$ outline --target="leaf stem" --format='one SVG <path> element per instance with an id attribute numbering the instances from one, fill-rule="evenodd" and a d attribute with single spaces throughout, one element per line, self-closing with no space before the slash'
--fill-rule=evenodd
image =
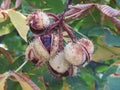
<path id="1" fill-rule="evenodd" d="M 17 72 L 21 69 L 22 69 L 24 65 L 28 62 L 28 60 L 24 60 L 26 61 L 19 67 L 14 71 Z"/>
<path id="2" fill-rule="evenodd" d="M 74 30 L 74 31 L 83 37 L 87 39 L 88 39 L 88 37 L 81 33 L 76 30 Z"/>
<path id="3" fill-rule="evenodd" d="M 74 31 L 83 37 L 87 39 L 89 38 L 85 35 L 72 28 L 70 25 L 69 28 L 73 31 Z"/>
<path id="4" fill-rule="evenodd" d="M 91 11 L 89 13 L 91 16 L 94 22 L 97 23 L 97 22 Z"/>

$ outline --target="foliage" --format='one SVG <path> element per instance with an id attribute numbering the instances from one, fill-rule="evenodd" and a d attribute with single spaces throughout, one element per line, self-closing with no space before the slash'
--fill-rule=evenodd
<path id="1" fill-rule="evenodd" d="M 80 69 L 76 76 L 70 77 L 71 76 L 60 78 L 56 78 L 51 75 L 48 71 L 47 67 L 46 66 L 36 67 L 33 63 L 29 62 L 23 62 L 25 61 L 25 57 L 24 53 L 27 45 L 27 43 L 29 43 L 31 39 L 31 33 L 27 24 L 26 20 L 26 16 L 35 10 L 40 9 L 41 9 L 46 12 L 50 12 L 58 14 L 62 12 L 66 6 L 67 0 L 22 0 L 21 6 L 20 3 L 21 0 L 3 0 L 4 1 L 11 1 L 10 7 L 8 8 L 1 8 L 0 15 L 0 69 L 0 90 L 22 90 L 20 89 L 27 90 L 81 90 L 120 90 L 119 82 L 120 82 L 120 47 L 120 28 L 118 27 L 120 23 L 119 21 L 119 17 L 117 15 L 117 18 L 118 22 L 117 22 L 113 13 L 112 10 L 107 12 L 101 12 L 100 8 L 96 7 L 92 7 L 92 8 L 93 9 L 87 10 L 87 13 L 81 17 L 77 18 L 67 23 L 74 29 L 73 31 L 76 37 L 79 38 L 83 37 L 83 36 L 87 37 L 93 41 L 95 48 L 94 54 L 93 57 L 93 61 L 89 62 L 86 66 L 80 67 Z M 119 0 L 74 0 L 73 5 L 80 4 L 96 3 L 100 5 L 108 5 L 115 9 L 120 13 L 119 8 L 120 10 L 120 4 Z M 110 16 L 111 15 L 113 15 L 113 18 L 106 17 L 106 15 Z M 26 65 L 22 68 L 18 67 L 24 64 Z M 110 15 L 107 13 L 112 13 Z M 1 4 L 2 0 L 0 0 Z"/>

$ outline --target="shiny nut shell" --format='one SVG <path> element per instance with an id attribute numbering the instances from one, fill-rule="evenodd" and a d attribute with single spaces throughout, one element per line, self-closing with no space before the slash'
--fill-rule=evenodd
<path id="1" fill-rule="evenodd" d="M 77 65 L 75 66 L 81 65 L 85 62 L 86 58 L 86 52 L 85 54 L 84 49 L 82 45 L 78 43 L 75 43 L 72 42 L 68 43 L 64 49 L 64 53 L 65 57 L 66 60 L 73 65 Z"/>

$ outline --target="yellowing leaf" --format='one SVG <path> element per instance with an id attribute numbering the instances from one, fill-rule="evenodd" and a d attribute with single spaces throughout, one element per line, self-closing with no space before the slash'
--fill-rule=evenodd
<path id="1" fill-rule="evenodd" d="M 63 86 L 61 90 L 70 90 L 70 87 L 68 83 L 64 81 L 63 84 Z"/>
<path id="2" fill-rule="evenodd" d="M 4 14 L 4 16 L 1 12 L 0 14 L 0 23 L 6 21 L 7 17 L 7 14 Z M 4 12 L 3 11 L 3 13 L 4 13 Z"/>
<path id="3" fill-rule="evenodd" d="M 5 86 L 6 80 L 8 77 L 9 76 L 7 72 L 5 73 L 0 75 L 0 90 L 5 90 Z"/>
<path id="4" fill-rule="evenodd" d="M 20 84 L 21 85 L 23 90 L 40 90 L 40 88 L 34 83 L 29 79 L 26 77 L 15 72 L 14 73 L 13 71 L 12 76 L 16 78 L 16 79 Z M 0 90 L 1 90 L 1 89 L 0 88 Z"/>
<path id="5" fill-rule="evenodd" d="M 112 47 L 105 45 L 105 44 L 102 40 L 98 40 L 98 45 L 99 43 L 98 48 L 93 55 L 93 60 L 96 61 L 101 61 L 108 60 L 114 58 L 120 57 L 120 48 L 118 47 Z"/>
<path id="6" fill-rule="evenodd" d="M 15 27 L 22 38 L 26 41 L 27 41 L 27 35 L 29 28 L 27 25 L 26 17 L 22 14 L 19 12 L 12 10 L 8 10 L 8 16 L 9 16 L 11 21 Z"/>
<path id="7" fill-rule="evenodd" d="M 6 26 L 8 25 L 0 27 L 0 36 L 7 34 L 11 32 L 9 28 L 9 27 Z"/>

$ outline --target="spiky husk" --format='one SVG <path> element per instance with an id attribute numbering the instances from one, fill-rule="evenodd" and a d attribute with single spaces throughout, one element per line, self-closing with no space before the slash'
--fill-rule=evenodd
<path id="1" fill-rule="evenodd" d="M 94 46 L 91 40 L 84 38 L 80 39 L 79 38 L 79 42 L 83 44 L 86 48 L 88 52 L 89 53 L 93 53 L 94 51 Z"/>
<path id="2" fill-rule="evenodd" d="M 25 53 L 26 57 L 26 60 L 29 60 L 34 62 L 35 64 L 40 63 L 44 63 L 49 60 L 50 56 L 48 52 L 44 46 L 39 38 L 37 38 L 33 40 L 28 46 Z"/>
<path id="3" fill-rule="evenodd" d="M 64 52 L 59 52 L 58 55 L 57 55 L 53 58 L 50 60 L 49 59 L 49 64 L 56 72 L 61 73 L 65 73 L 69 68 L 69 63 L 65 60 L 64 56 Z"/>
<path id="4" fill-rule="evenodd" d="M 28 16 L 27 21 L 28 19 L 28 23 L 30 27 L 32 32 L 35 33 L 40 33 L 44 31 L 45 31 L 45 30 L 50 24 L 50 20 L 46 13 L 45 13 L 41 11 L 36 11 L 34 12 Z"/>
<path id="5" fill-rule="evenodd" d="M 75 43 L 71 42 L 67 44 L 64 50 L 65 55 L 65 59 L 70 63 L 73 65 L 77 65 L 75 66 L 81 65 L 85 62 L 86 58 L 86 52 L 85 54 L 84 49 L 82 45 L 78 43 Z"/>

